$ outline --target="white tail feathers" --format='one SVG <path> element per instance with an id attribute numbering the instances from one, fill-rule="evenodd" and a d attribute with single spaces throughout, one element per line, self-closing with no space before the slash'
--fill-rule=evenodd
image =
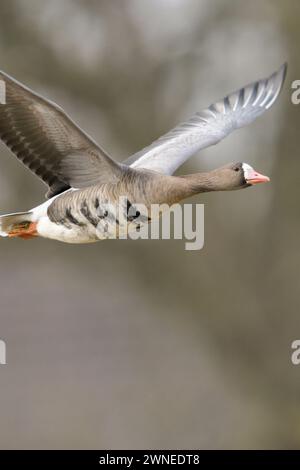
<path id="1" fill-rule="evenodd" d="M 8 214 L 1 216 L 0 217 L 0 236 L 3 237 L 7 237 L 10 231 L 11 230 L 12 230 L 15 225 L 24 222 L 30 222 L 32 221 L 33 213 L 30 211 L 26 212 L 23 212 Z"/>

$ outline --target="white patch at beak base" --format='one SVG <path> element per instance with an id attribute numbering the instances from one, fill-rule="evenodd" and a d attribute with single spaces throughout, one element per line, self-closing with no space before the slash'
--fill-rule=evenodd
<path id="1" fill-rule="evenodd" d="M 255 171 L 251 166 L 246 163 L 243 163 L 242 166 L 246 183 L 253 185 L 260 183 L 269 182 L 270 178 Z"/>

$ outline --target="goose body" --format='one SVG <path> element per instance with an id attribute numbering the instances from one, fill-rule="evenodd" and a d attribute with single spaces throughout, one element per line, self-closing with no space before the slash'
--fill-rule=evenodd
<path id="1" fill-rule="evenodd" d="M 102 239 L 119 237 L 127 231 L 140 230 L 141 226 L 151 222 L 151 206 L 165 204 L 171 205 L 195 194 L 203 192 L 241 189 L 270 179 L 258 173 L 246 163 L 235 163 L 206 173 L 178 176 L 172 176 L 176 169 L 196 151 L 218 142 L 235 129 L 247 125 L 268 109 L 273 104 L 280 92 L 286 72 L 286 64 L 267 79 L 257 81 L 229 95 L 171 131 L 121 164 L 114 161 L 55 104 L 43 98 L 1 71 L 0 80 L 5 81 L 6 103 L 0 106 L 0 138 L 18 158 L 48 185 L 47 201 L 26 212 L 0 216 L 0 236 L 29 238 L 39 236 L 70 243 L 91 243 Z M 147 209 L 144 214 L 134 209 L 141 204 Z"/>

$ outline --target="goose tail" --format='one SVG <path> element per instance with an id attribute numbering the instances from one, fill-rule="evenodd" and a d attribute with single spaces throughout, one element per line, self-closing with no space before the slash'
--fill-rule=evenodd
<path id="1" fill-rule="evenodd" d="M 0 237 L 19 237 L 27 239 L 32 237 L 36 235 L 36 223 L 33 222 L 33 214 L 32 210 L 27 212 L 21 212 L 8 214 L 0 216 Z"/>

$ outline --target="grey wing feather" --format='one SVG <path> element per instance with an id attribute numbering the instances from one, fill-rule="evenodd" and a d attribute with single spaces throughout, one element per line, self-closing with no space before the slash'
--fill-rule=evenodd
<path id="1" fill-rule="evenodd" d="M 71 187 L 85 187 L 103 181 L 115 179 L 121 171 L 121 166 L 115 162 L 85 133 L 79 128 L 59 106 L 35 93 L 3 72 L 0 72 L 0 82 L 5 85 L 0 88 L 5 91 L 5 99 L 0 105 L 0 138 L 23 163 L 49 186 L 47 196 L 51 197 Z"/>
<path id="2" fill-rule="evenodd" d="M 172 174 L 191 156 L 198 151 L 219 142 L 233 131 L 250 123 L 270 108 L 277 98 L 281 90 L 286 74 L 287 64 L 283 64 L 280 69 L 267 78 L 254 82 L 227 96 L 222 100 L 197 113 L 188 121 L 179 125 L 147 147 L 132 156 L 123 163 L 132 167 L 149 169 L 166 174 Z"/>

